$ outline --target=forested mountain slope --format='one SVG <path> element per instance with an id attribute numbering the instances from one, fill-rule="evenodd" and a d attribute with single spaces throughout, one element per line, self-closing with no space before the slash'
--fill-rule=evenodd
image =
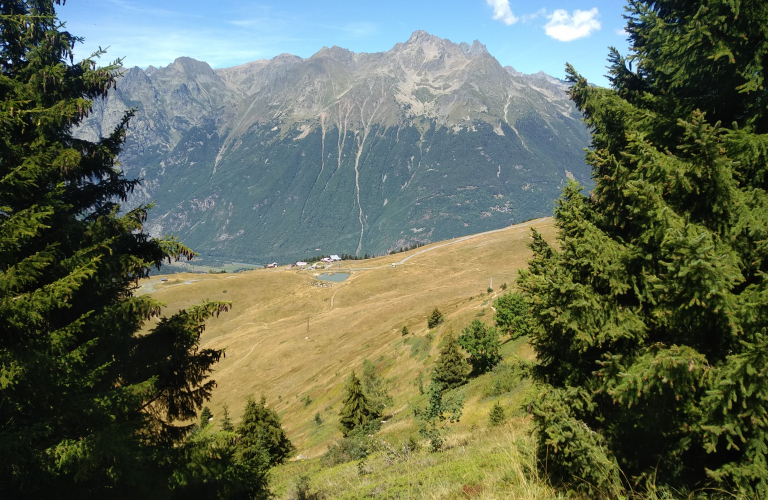
<path id="1" fill-rule="evenodd" d="M 134 193 L 131 203 L 157 202 L 149 223 L 154 234 L 174 233 L 205 257 L 261 263 L 275 259 L 284 262 L 319 253 L 377 254 L 417 242 L 435 241 L 500 227 L 550 213 L 563 183 L 570 177 L 589 184 L 589 171 L 583 162 L 583 148 L 588 145 L 588 132 L 566 94 L 566 84 L 545 74 L 525 75 L 501 66 L 479 42 L 458 44 L 419 31 L 386 53 L 354 53 L 338 47 L 324 48 L 308 59 L 286 54 L 236 67 L 212 70 L 209 65 L 183 56 L 165 68 L 127 69 L 110 96 L 98 103 L 78 134 L 93 139 L 112 128 L 127 109 L 137 108 L 121 160 L 128 177 L 143 177 L 144 185 Z"/>

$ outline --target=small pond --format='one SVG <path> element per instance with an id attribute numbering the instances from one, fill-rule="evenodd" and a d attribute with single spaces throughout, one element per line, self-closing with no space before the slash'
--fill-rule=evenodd
<path id="1" fill-rule="evenodd" d="M 317 276 L 317 279 L 325 281 L 336 282 L 341 282 L 346 280 L 350 275 L 349 273 L 340 273 L 324 273 Z"/>

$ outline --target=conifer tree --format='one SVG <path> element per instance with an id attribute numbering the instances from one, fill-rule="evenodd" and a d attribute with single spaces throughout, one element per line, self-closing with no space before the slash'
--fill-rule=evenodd
<path id="1" fill-rule="evenodd" d="M 227 432 L 234 432 L 234 426 L 231 419 L 229 412 L 228 405 L 224 404 L 222 408 L 222 414 L 223 414 L 221 422 L 221 430 Z"/>
<path id="2" fill-rule="evenodd" d="M 209 425 L 190 434 L 184 442 L 173 451 L 179 456 L 174 460 L 177 464 L 169 481 L 171 494 L 158 497 L 174 500 L 206 500 L 210 499 L 265 500 L 274 498 L 267 487 L 270 467 L 268 451 L 261 447 L 248 453 L 237 447 L 239 442 L 234 432 L 215 429 L 215 426 Z"/>
<path id="3" fill-rule="evenodd" d="M 284 462 L 295 449 L 282 427 L 280 418 L 276 411 L 266 407 L 266 399 L 263 395 L 257 404 L 253 398 L 248 399 L 241 421 L 237 428 L 239 439 L 237 446 L 239 456 L 257 456 L 261 449 L 265 450 L 269 458 L 269 464 L 273 466 Z"/>
<path id="4" fill-rule="evenodd" d="M 0 451 L 0 481 L 4 498 L 86 498 L 168 496 L 168 479 L 178 455 L 175 446 L 189 433 L 190 425 L 215 385 L 208 375 L 222 352 L 198 347 L 204 319 L 227 309 L 228 303 L 209 302 L 161 319 L 161 304 L 147 295 L 133 296 L 138 280 L 165 259 L 192 258 L 193 252 L 173 239 L 153 239 L 143 231 L 149 206 L 120 212 L 120 205 L 139 182 L 126 179 L 115 164 L 131 113 L 96 143 L 75 138 L 71 131 L 90 111 L 93 99 L 101 98 L 116 85 L 119 61 L 100 69 L 94 59 L 103 52 L 73 64 L 73 49 L 80 39 L 66 31 L 53 10 L 57 0 L 22 0 L 0 3 L 0 382 Z M 151 318 L 152 328 L 141 330 Z"/>
<path id="5" fill-rule="evenodd" d="M 489 371 L 501 361 L 499 338 L 498 330 L 494 327 L 488 327 L 486 324 L 475 319 L 462 333 L 458 338 L 459 345 L 465 349 L 470 355 L 469 361 L 472 367 L 472 375 L 477 376 Z"/>
<path id="6" fill-rule="evenodd" d="M 543 386 L 534 411 L 540 451 L 552 480 L 618 497 L 629 482 L 690 491 L 712 487 L 745 498 L 768 498 L 768 282 L 768 183 L 768 92 L 765 87 L 765 62 L 768 55 L 768 3 L 762 0 L 704 1 L 630 1 L 627 30 L 633 47 L 627 60 L 611 49 L 610 89 L 591 86 L 569 65 L 570 94 L 592 130 L 592 149 L 586 154 L 597 185 L 588 197 L 573 182 L 565 188 L 555 214 L 559 233 L 557 250 L 535 232 L 529 271 L 520 274 L 519 286 L 528 294 L 535 328 L 531 338 L 537 355 L 536 377 Z"/>
<path id="7" fill-rule="evenodd" d="M 361 378 L 361 383 L 363 391 L 372 407 L 381 415 L 385 409 L 391 410 L 393 403 L 393 399 L 388 390 L 387 383 L 384 379 L 378 372 L 375 364 L 366 359 L 363 362 L 363 372 Z"/>
<path id="8" fill-rule="evenodd" d="M 435 367 L 432 374 L 432 381 L 440 383 L 442 390 L 446 391 L 460 386 L 467 382 L 467 364 L 460 347 L 453 334 L 450 334 L 435 363 Z"/>
<path id="9" fill-rule="evenodd" d="M 497 426 L 502 424 L 506 418 L 505 415 L 504 409 L 497 400 L 489 413 L 489 426 Z"/>
<path id="10" fill-rule="evenodd" d="M 444 315 L 440 312 L 438 308 L 435 308 L 432 312 L 428 318 L 428 329 L 432 329 L 436 327 L 444 321 Z"/>
<path id="11" fill-rule="evenodd" d="M 339 413 L 342 432 L 345 437 L 355 430 L 362 428 L 378 419 L 380 415 L 367 399 L 362 388 L 360 381 L 353 371 L 346 385 L 342 408 Z"/>
<path id="12" fill-rule="evenodd" d="M 199 424 L 200 428 L 203 428 L 209 425 L 210 421 L 212 417 L 212 414 L 210 410 L 206 405 L 201 412 L 200 420 Z"/>

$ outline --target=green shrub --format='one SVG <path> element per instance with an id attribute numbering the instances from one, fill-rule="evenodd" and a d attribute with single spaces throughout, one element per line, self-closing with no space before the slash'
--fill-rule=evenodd
<path id="1" fill-rule="evenodd" d="M 506 293 L 496 299 L 494 303 L 495 310 L 494 319 L 498 328 L 505 334 L 509 334 L 513 339 L 528 335 L 531 331 L 531 322 L 528 304 L 524 295 L 520 293 Z"/>
<path id="2" fill-rule="evenodd" d="M 489 327 L 475 318 L 458 338 L 458 343 L 470 354 L 469 361 L 472 366 L 472 373 L 474 377 L 488 371 L 498 364 L 501 359 L 499 352 L 500 347 L 498 330 L 494 327 Z"/>
<path id="3" fill-rule="evenodd" d="M 482 397 L 497 397 L 510 391 L 519 386 L 523 378 L 523 373 L 519 366 L 513 364 L 503 363 L 495 366 L 491 372 L 490 377 L 483 389 Z"/>
<path id="4" fill-rule="evenodd" d="M 321 491 L 311 492 L 310 483 L 310 477 L 306 474 L 302 474 L 297 479 L 292 493 L 289 500 L 321 500 L 325 499 L 325 495 Z"/>
<path id="5" fill-rule="evenodd" d="M 336 441 L 335 443 L 329 446 L 328 450 L 321 458 L 321 465 L 328 467 L 332 467 L 344 463 L 365 459 L 374 449 L 374 445 L 373 440 L 363 433 L 353 433 L 347 437 Z"/>
<path id="6" fill-rule="evenodd" d="M 415 336 L 410 340 L 411 344 L 411 349 L 410 356 L 413 357 L 421 353 L 428 352 L 431 347 L 431 340 L 425 337 L 421 337 Z"/>

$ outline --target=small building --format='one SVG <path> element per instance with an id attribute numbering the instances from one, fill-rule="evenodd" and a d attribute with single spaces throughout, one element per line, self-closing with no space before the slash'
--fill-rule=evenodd
<path id="1" fill-rule="evenodd" d="M 275 268 L 279 265 L 275 262 L 268 264 L 264 267 L 269 268 Z"/>
<path id="2" fill-rule="evenodd" d="M 299 261 L 298 260 L 295 264 L 296 266 L 301 267 L 307 266 L 308 264 L 307 262 Z"/>
<path id="3" fill-rule="evenodd" d="M 331 258 L 327 257 L 325 257 L 320 260 L 325 263 L 329 263 L 332 262 Z"/>
<path id="4" fill-rule="evenodd" d="M 330 260 L 333 261 L 341 261 L 342 259 L 337 255 L 330 255 Z"/>
<path id="5" fill-rule="evenodd" d="M 167 277 L 163 277 L 162 279 L 161 277 L 161 282 L 167 282 L 168 280 L 168 278 Z"/>

